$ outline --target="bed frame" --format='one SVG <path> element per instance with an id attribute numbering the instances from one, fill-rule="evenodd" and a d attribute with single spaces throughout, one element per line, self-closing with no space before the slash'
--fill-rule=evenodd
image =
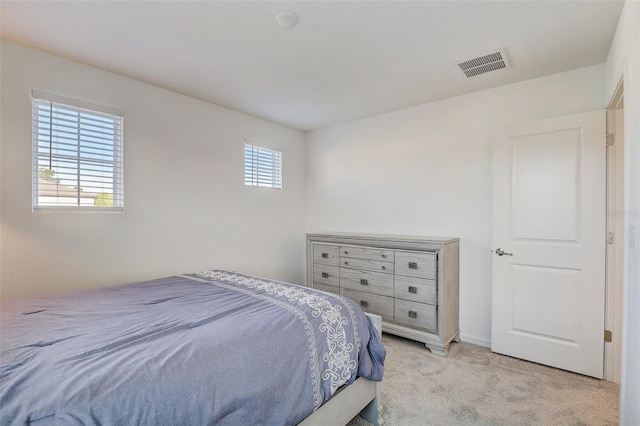
<path id="1" fill-rule="evenodd" d="M 345 425 L 358 414 L 364 419 L 375 426 L 380 426 L 384 424 L 384 420 L 382 417 L 383 409 L 380 396 L 380 382 L 371 381 L 360 376 L 350 385 L 343 387 L 317 410 L 298 425 L 303 426 Z M 377 315 L 366 313 L 370 318 L 381 336 L 382 322 L 381 317 Z"/>

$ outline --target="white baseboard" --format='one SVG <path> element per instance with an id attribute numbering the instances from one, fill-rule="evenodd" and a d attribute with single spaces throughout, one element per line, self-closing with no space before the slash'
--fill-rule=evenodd
<path id="1" fill-rule="evenodd" d="M 460 338 L 461 342 L 473 344 L 489 348 L 491 347 L 491 340 L 474 336 L 467 335 L 463 334 L 460 334 Z"/>

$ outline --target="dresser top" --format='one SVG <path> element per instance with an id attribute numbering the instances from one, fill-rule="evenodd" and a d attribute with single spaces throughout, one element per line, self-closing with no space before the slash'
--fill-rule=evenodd
<path id="1" fill-rule="evenodd" d="M 441 237 L 427 236 L 405 235 L 381 234 L 352 233 L 330 232 L 332 233 L 307 233 L 307 238 L 310 239 L 316 240 L 328 238 L 335 238 L 343 240 L 347 240 L 351 239 L 355 240 L 390 241 L 415 242 L 433 242 L 443 244 L 458 242 L 460 238 L 452 237 Z"/>

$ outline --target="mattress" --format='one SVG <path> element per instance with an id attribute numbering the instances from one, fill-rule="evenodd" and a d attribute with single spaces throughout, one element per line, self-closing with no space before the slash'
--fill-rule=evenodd
<path id="1" fill-rule="evenodd" d="M 359 376 L 374 380 L 382 380 L 385 351 L 371 322 L 354 302 L 344 297 L 291 284 L 220 270 L 214 270 L 118 286 L 81 291 L 52 297 L 13 301 L 2 305 L 0 372 L 0 424 L 139 424 L 224 425 L 257 424 L 272 425 L 296 424 L 316 410 L 342 386 L 351 383 Z"/>

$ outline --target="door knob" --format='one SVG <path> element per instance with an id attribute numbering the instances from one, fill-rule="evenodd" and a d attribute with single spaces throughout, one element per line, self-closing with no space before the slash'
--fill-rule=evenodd
<path id="1" fill-rule="evenodd" d="M 513 256 L 513 253 L 509 253 L 504 251 L 500 248 L 497 248 L 495 251 L 496 254 L 500 256 L 506 255 L 507 256 Z"/>

